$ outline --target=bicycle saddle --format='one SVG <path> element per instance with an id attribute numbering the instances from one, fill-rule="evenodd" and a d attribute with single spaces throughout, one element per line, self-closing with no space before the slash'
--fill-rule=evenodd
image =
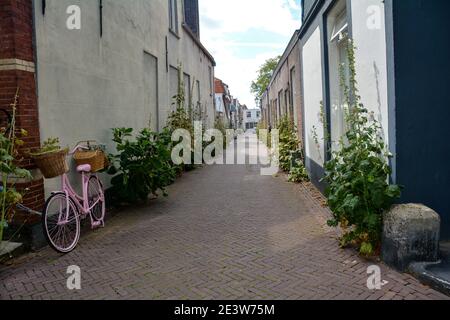
<path id="1" fill-rule="evenodd" d="M 81 173 L 83 173 L 81 172 L 87 173 L 91 172 L 91 165 L 87 164 L 83 165 L 81 165 L 77 167 L 77 171 Z"/>

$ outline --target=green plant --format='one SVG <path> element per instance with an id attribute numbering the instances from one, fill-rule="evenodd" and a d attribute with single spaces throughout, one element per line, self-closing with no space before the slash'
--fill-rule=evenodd
<path id="1" fill-rule="evenodd" d="M 341 67 L 341 86 L 343 87 L 348 108 L 346 117 L 347 131 L 339 143 L 340 149 L 332 153 L 332 159 L 325 164 L 326 171 L 324 180 L 328 186 L 326 192 L 329 206 L 333 214 L 333 218 L 327 224 L 336 227 L 340 225 L 344 232 L 341 242 L 342 247 L 352 244 L 358 247 L 362 255 L 372 255 L 379 247 L 382 229 L 382 215 L 384 211 L 390 208 L 393 203 L 401 194 L 400 186 L 388 184 L 391 171 L 388 160 L 391 157 L 381 136 L 381 127 L 378 121 L 372 119 L 371 115 L 361 102 L 361 98 L 358 93 L 356 78 L 354 48 L 353 44 L 350 40 L 348 47 L 350 78 L 347 83 Z"/>
<path id="2" fill-rule="evenodd" d="M 16 125 L 16 112 L 19 95 L 19 89 L 17 89 L 13 102 L 11 105 L 12 113 L 11 122 L 7 128 L 0 128 L 0 170 L 2 177 L 2 181 L 0 195 L 1 217 L 0 224 L 0 244 L 3 239 L 4 229 L 7 225 L 6 218 L 9 211 L 13 206 L 21 202 L 23 195 L 14 188 L 14 179 L 20 178 L 27 179 L 31 178 L 30 172 L 17 166 L 19 153 L 17 149 L 25 143 L 17 136 L 25 137 L 28 133 L 24 130 L 17 130 Z"/>
<path id="3" fill-rule="evenodd" d="M 32 156 L 35 156 L 42 155 L 55 152 L 61 150 L 61 148 L 59 138 L 50 138 L 43 142 L 42 147 L 35 152 L 31 153 Z"/>
<path id="4" fill-rule="evenodd" d="M 281 169 L 286 172 L 289 172 L 291 168 L 292 158 L 292 152 L 297 151 L 300 146 L 300 141 L 297 136 L 295 126 L 288 116 L 283 116 L 278 124 L 279 136 L 279 164 Z"/>
<path id="5" fill-rule="evenodd" d="M 264 143 L 265 144 L 266 144 L 269 149 L 272 147 L 272 137 L 271 132 L 269 132 L 267 124 L 264 122 L 260 122 L 257 127 L 256 132 L 258 139 Z"/>
<path id="6" fill-rule="evenodd" d="M 218 116 L 215 121 L 214 127 L 215 129 L 220 131 L 223 137 L 223 149 L 226 149 L 227 145 L 227 130 L 228 128 L 224 123 Z"/>
<path id="7" fill-rule="evenodd" d="M 111 180 L 113 197 L 116 201 L 130 203 L 134 203 L 147 200 L 150 194 L 157 195 L 158 191 L 162 191 L 165 197 L 167 196 L 165 188 L 175 181 L 175 170 L 172 164 L 171 159 L 170 136 L 167 130 L 160 134 L 152 132 L 148 129 L 143 129 L 133 138 L 133 129 L 127 128 L 117 128 L 113 130 L 114 140 L 118 155 L 110 155 L 111 165 L 108 171 L 109 174 L 114 175 Z"/>
<path id="8" fill-rule="evenodd" d="M 302 160 L 297 160 L 294 165 L 291 169 L 289 173 L 288 178 L 289 182 L 299 183 L 302 182 L 307 181 L 309 180 L 309 176 L 306 168 Z"/>
<path id="9" fill-rule="evenodd" d="M 266 60 L 264 64 L 259 68 L 257 79 L 254 80 L 251 85 L 251 91 L 255 96 L 256 101 L 261 99 L 269 84 L 272 76 L 282 56 L 277 56 L 277 57 Z"/>
<path id="10" fill-rule="evenodd" d="M 191 139 L 191 146 L 192 150 L 191 155 L 191 164 L 184 164 L 177 166 L 173 165 L 179 175 L 183 171 L 188 171 L 196 169 L 194 158 L 195 143 L 194 136 L 195 138 L 194 121 L 202 122 L 202 137 L 205 132 L 206 111 L 203 110 L 200 104 L 194 108 L 192 101 L 192 94 L 191 99 L 188 103 L 188 109 L 185 108 L 185 92 L 184 87 L 182 66 L 180 63 L 178 70 L 179 85 L 177 93 L 172 99 L 172 106 L 175 110 L 169 115 L 165 129 L 167 135 L 171 137 L 175 130 L 182 129 L 186 130 L 189 132 Z M 203 151 L 207 143 L 202 141 L 202 151 Z M 174 145 L 171 141 L 169 147 L 171 151 Z"/>

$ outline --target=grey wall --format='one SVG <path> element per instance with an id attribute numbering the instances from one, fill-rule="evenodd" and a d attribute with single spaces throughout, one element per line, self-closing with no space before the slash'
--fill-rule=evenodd
<path id="1" fill-rule="evenodd" d="M 450 86 L 450 42 L 449 38 L 450 22 L 447 15 L 450 10 L 450 1 L 444 0 L 421 1 L 417 0 L 396 0 L 388 2 L 393 11 L 392 29 L 394 41 L 394 65 L 395 83 L 391 83 L 395 88 L 394 103 L 392 108 L 395 112 L 396 132 L 396 182 L 404 186 L 402 202 L 422 203 L 437 211 L 442 217 L 442 236 L 446 239 L 450 238 L 450 188 L 447 184 L 450 180 L 450 146 L 448 140 L 450 133 L 449 121 L 450 117 Z"/>
<path id="2" fill-rule="evenodd" d="M 170 76 L 170 66 L 175 67 L 182 63 L 184 72 L 190 76 L 191 82 L 200 81 L 201 103 L 208 113 L 208 124 L 212 125 L 214 118 L 213 96 L 211 90 L 213 78 L 213 63 L 182 26 L 183 18 L 183 9 L 182 0 L 178 0 L 179 32 L 178 36 L 169 31 L 168 0 L 103 0 L 103 36 L 100 35 L 100 12 L 98 0 L 47 0 L 45 16 L 42 12 L 42 1 L 35 0 L 35 14 L 40 125 L 42 140 L 51 137 L 60 137 L 62 144 L 72 146 L 79 140 L 94 139 L 107 144 L 110 151 L 113 151 L 111 127 L 131 127 L 138 129 L 145 127 L 151 121 L 153 129 L 164 127 L 171 107 Z M 67 30 L 66 25 L 66 10 L 69 5 L 78 5 L 81 9 L 81 30 Z M 51 181 L 46 183 L 47 191 L 54 189 L 57 183 Z"/>

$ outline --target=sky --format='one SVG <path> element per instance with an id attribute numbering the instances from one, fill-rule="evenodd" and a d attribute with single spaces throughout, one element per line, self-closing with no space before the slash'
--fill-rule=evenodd
<path id="1" fill-rule="evenodd" d="M 234 97 L 239 99 L 240 103 L 252 108 L 256 106 L 254 97 L 250 90 L 251 82 L 256 78 L 259 67 L 268 59 L 282 54 L 293 34 L 301 25 L 301 15 L 300 0 L 199 0 L 200 18 L 200 31 L 201 41 L 216 60 L 215 75 L 229 85 L 231 93 Z"/>

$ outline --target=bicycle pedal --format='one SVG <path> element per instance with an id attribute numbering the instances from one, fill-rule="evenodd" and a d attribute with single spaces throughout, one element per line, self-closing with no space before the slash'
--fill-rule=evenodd
<path id="1" fill-rule="evenodd" d="M 96 221 L 92 223 L 92 229 L 96 229 L 102 227 L 102 222 L 100 221 Z"/>

